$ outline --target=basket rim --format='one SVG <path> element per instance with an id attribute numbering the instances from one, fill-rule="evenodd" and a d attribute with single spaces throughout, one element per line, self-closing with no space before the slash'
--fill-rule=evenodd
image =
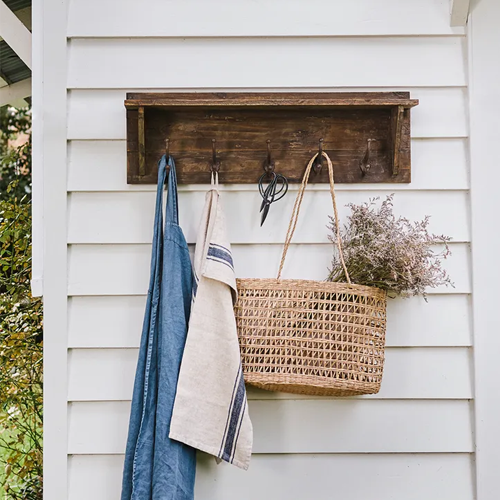
<path id="1" fill-rule="evenodd" d="M 315 280 L 297 279 L 258 278 L 236 278 L 237 288 L 258 289 L 263 287 L 263 285 L 271 285 L 277 289 L 288 289 L 292 286 L 299 289 L 309 288 L 312 286 L 317 287 L 321 285 L 325 291 L 342 291 L 354 293 L 364 293 L 372 296 L 376 296 L 381 299 L 387 299 L 387 292 L 379 288 L 363 285 L 324 281 Z"/>
<path id="2" fill-rule="evenodd" d="M 254 372 L 248 372 L 244 371 L 244 379 L 246 384 L 265 390 L 275 392 L 283 392 L 316 395 L 320 392 L 324 394 L 328 392 L 337 394 L 341 392 L 359 395 L 376 394 L 380 391 L 383 375 L 382 371 L 375 381 L 365 381 L 350 379 L 339 379 L 315 375 L 303 374 L 285 374 Z"/>

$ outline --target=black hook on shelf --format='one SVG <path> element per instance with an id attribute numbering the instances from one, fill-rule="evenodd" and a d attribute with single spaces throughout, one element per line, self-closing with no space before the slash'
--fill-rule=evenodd
<path id="1" fill-rule="evenodd" d="M 212 160 L 211 171 L 214 172 L 219 172 L 220 168 L 220 163 L 217 159 L 216 146 L 216 139 L 212 139 Z"/>
<path id="2" fill-rule="evenodd" d="M 318 155 L 315 160 L 312 167 L 315 174 L 321 173 L 320 172 L 323 165 L 323 138 L 320 138 L 319 141 L 318 151 Z"/>
<path id="3" fill-rule="evenodd" d="M 271 154 L 270 144 L 271 142 L 269 139 L 266 141 L 267 145 L 267 157 L 266 161 L 264 165 L 264 169 L 267 174 L 270 174 L 274 172 L 275 168 L 275 163 L 272 159 Z"/>
<path id="4" fill-rule="evenodd" d="M 165 141 L 165 154 L 168 161 L 169 155 L 169 138 L 166 138 Z"/>
<path id="5" fill-rule="evenodd" d="M 370 158 L 371 154 L 371 149 L 372 143 L 376 140 L 375 139 L 371 139 L 367 139 L 367 147 L 364 156 L 361 161 L 359 166 L 363 177 L 368 173 L 371 168 Z"/>

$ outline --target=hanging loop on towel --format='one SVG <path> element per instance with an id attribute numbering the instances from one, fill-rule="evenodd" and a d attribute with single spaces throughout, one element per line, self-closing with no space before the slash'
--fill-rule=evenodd
<path id="1" fill-rule="evenodd" d="M 211 171 L 212 173 L 216 172 L 218 173 L 220 169 L 220 161 L 217 160 L 216 145 L 216 139 L 212 139 L 212 158 Z"/>

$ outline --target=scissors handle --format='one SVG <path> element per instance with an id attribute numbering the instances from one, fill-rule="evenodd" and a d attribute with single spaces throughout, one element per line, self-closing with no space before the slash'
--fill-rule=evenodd
<path id="1" fill-rule="evenodd" d="M 288 190 L 288 180 L 283 175 L 272 172 L 265 172 L 259 179 L 259 192 L 262 198 L 260 210 L 262 214 L 261 219 L 261 227 L 267 217 L 271 204 L 283 198 Z M 266 188 L 264 188 L 264 180 L 267 175 L 272 174 L 272 178 L 269 182 Z"/>

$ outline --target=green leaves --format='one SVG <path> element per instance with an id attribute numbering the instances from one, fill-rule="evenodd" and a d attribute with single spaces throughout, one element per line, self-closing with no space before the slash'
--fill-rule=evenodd
<path id="1" fill-rule="evenodd" d="M 42 378 L 42 302 L 32 297 L 30 291 L 31 251 L 30 234 L 31 228 L 30 203 L 19 203 L 16 197 L 14 200 L 0 200 L 0 405 L 0 457 L 0 462 L 3 462 L 6 498 L 11 499 L 35 500 L 41 498 L 42 486 L 42 411 L 43 407 Z"/>
<path id="2" fill-rule="evenodd" d="M 31 190 L 31 112 L 30 108 L 24 108 L 18 109 L 11 107 L 2 107 L 0 110 L 0 199 L 10 199 L 17 196 L 20 201 L 26 195 L 30 196 Z"/>
<path id="3" fill-rule="evenodd" d="M 18 112 L 12 108 L 0 110 L 0 319 L 0 483 L 5 493 L 1 495 L 2 500 L 41 500 L 43 488 L 42 451 L 43 439 L 42 430 L 43 408 L 43 331 L 42 300 L 31 296 L 30 284 L 31 270 L 31 148 L 30 139 L 18 146 L 12 144 L 12 140 L 30 130 L 30 110 Z"/>

